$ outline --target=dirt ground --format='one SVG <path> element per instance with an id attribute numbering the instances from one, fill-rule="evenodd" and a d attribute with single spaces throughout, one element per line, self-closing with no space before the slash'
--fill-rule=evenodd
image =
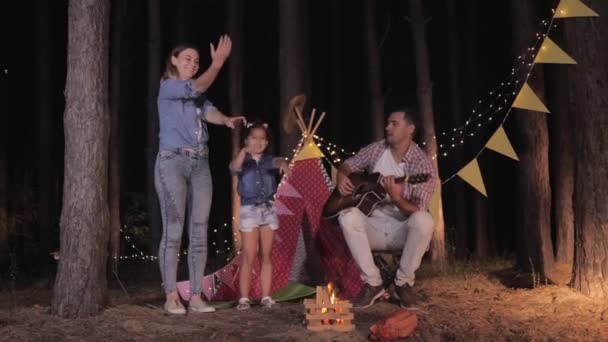
<path id="1" fill-rule="evenodd" d="M 47 315 L 51 292 L 45 288 L 0 292 L 0 341 L 187 341 L 192 340 L 247 341 L 363 341 L 367 339 L 369 327 L 398 308 L 394 303 L 383 301 L 370 308 L 355 311 L 356 331 L 349 333 L 327 332 L 321 333 L 309 332 L 304 325 L 304 311 L 302 300 L 281 303 L 278 309 L 265 310 L 255 307 L 247 312 L 238 312 L 234 309 L 222 309 L 215 313 L 181 316 L 170 316 L 158 309 L 162 304 L 162 295 L 155 285 L 148 283 L 126 286 L 129 297 L 120 289 L 110 290 L 111 302 L 108 308 L 98 316 L 85 319 L 67 320 Z M 416 311 L 419 321 L 416 331 L 408 340 L 419 341 L 608 341 L 608 303 L 590 299 L 564 286 L 540 286 L 529 289 L 512 287 L 517 276 L 511 269 L 493 270 L 461 270 L 453 269 L 448 272 L 422 269 L 415 287 L 419 294 L 427 298 L 426 303 Z"/>

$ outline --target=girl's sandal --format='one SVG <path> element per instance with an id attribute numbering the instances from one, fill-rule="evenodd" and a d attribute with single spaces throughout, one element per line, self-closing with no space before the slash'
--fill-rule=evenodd
<path id="1" fill-rule="evenodd" d="M 237 306 L 236 307 L 236 308 L 238 311 L 247 310 L 251 308 L 250 300 L 247 298 L 240 298 Z"/>

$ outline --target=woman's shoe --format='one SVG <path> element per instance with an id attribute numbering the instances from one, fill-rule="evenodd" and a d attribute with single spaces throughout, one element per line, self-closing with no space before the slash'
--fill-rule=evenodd
<path id="1" fill-rule="evenodd" d="M 192 300 L 192 298 L 189 303 L 189 307 L 188 308 L 191 313 L 209 313 L 214 312 L 217 310 L 201 299 Z"/>
<path id="2" fill-rule="evenodd" d="M 182 315 L 186 314 L 186 310 L 179 300 L 179 299 L 175 300 L 167 300 L 163 306 L 165 311 L 171 314 L 180 315 Z"/>

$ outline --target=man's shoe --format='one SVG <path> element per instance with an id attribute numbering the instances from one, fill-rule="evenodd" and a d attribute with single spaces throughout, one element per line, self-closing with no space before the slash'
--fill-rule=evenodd
<path id="1" fill-rule="evenodd" d="M 399 298 L 400 302 L 400 308 L 412 308 L 421 301 L 421 298 L 415 294 L 412 287 L 406 283 L 401 286 L 395 285 L 395 292 Z"/>
<path id="2" fill-rule="evenodd" d="M 374 304 L 376 300 L 385 294 L 385 290 L 382 285 L 376 286 L 372 286 L 366 283 L 363 286 L 359 295 L 353 302 L 353 308 L 366 308 Z"/>

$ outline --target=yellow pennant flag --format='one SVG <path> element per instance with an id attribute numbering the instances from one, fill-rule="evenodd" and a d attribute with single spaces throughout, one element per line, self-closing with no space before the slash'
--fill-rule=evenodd
<path id="1" fill-rule="evenodd" d="M 599 15 L 580 1 L 578 0 L 561 0 L 557 8 L 555 13 L 554 18 L 560 18 L 583 17 L 595 17 L 599 16 Z"/>
<path id="2" fill-rule="evenodd" d="M 549 111 L 546 107 L 529 86 L 526 82 L 524 84 L 516 98 L 513 104 L 513 107 L 523 109 L 536 111 L 541 112 L 549 113 Z"/>
<path id="3" fill-rule="evenodd" d="M 509 140 L 503 127 L 501 125 L 490 139 L 486 145 L 486 147 L 497 152 L 517 161 L 519 160 Z"/>
<path id="4" fill-rule="evenodd" d="M 486 189 L 483 181 L 478 163 L 476 159 L 474 159 L 461 170 L 458 172 L 458 176 L 468 183 L 476 189 L 485 196 L 487 197 Z"/>
<path id="5" fill-rule="evenodd" d="M 311 141 L 311 142 L 307 143 L 304 147 L 302 147 L 298 154 L 294 157 L 293 161 L 296 161 L 310 159 L 320 158 L 324 156 L 323 154 L 315 143 Z"/>
<path id="6" fill-rule="evenodd" d="M 429 208 L 430 213 L 437 222 L 439 215 L 439 214 L 441 195 L 441 180 L 438 180 L 435 191 L 430 199 Z"/>
<path id="7" fill-rule="evenodd" d="M 577 62 L 573 59 L 565 52 L 554 42 L 548 37 L 545 37 L 543 42 L 533 63 L 541 63 L 564 64 L 577 64 Z"/>

